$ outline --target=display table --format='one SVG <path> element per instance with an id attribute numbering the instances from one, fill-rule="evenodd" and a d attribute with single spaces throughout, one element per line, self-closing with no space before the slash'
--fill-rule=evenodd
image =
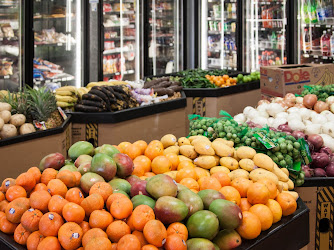
<path id="1" fill-rule="evenodd" d="M 133 142 L 137 140 L 144 140 L 148 142 L 157 139 L 159 139 L 166 134 L 172 133 L 177 137 L 181 137 L 187 134 L 186 127 L 186 98 L 184 93 L 182 91 L 182 97 L 178 99 L 172 100 L 150 105 L 133 108 L 115 112 L 93 113 L 72 112 L 72 141 L 74 143 L 78 141 L 85 140 L 89 141 L 95 146 L 106 144 L 118 144 L 124 141 Z"/>
<path id="2" fill-rule="evenodd" d="M 305 249 L 313 250 L 316 249 L 333 249 L 333 245 L 334 241 L 333 237 L 334 231 L 333 219 L 334 215 L 334 177 L 313 177 L 311 178 L 306 178 L 304 183 L 302 187 L 295 188 L 301 198 L 310 209 L 310 243 Z"/>
<path id="3" fill-rule="evenodd" d="M 0 140 L 0 159 L 2 159 L 0 175 L 0 180 L 11 177 L 11 178 L 15 178 L 20 174 L 26 171 L 33 166 L 38 166 L 40 160 L 45 156 L 52 153 L 58 152 L 62 154 L 66 157 L 68 149 L 72 144 L 71 139 L 72 135 L 71 116 L 69 115 L 66 121 L 64 121 L 61 127 L 46 130 L 24 135 L 21 135 L 11 138 Z"/>

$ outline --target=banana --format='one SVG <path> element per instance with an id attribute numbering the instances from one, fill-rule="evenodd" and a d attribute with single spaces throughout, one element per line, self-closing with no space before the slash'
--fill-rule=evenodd
<path id="1" fill-rule="evenodd" d="M 63 108 L 69 108 L 75 106 L 73 105 L 75 104 L 66 102 L 58 101 L 57 102 L 57 106 Z"/>
<path id="2" fill-rule="evenodd" d="M 78 91 L 78 95 L 79 99 L 83 99 L 82 98 L 83 95 L 88 93 L 89 91 L 87 88 L 83 87 L 81 88 L 79 88 Z"/>
<path id="3" fill-rule="evenodd" d="M 56 91 L 56 94 L 62 96 L 71 96 L 74 94 L 70 91 L 65 90 L 63 91 Z"/>
<path id="4" fill-rule="evenodd" d="M 73 103 L 77 102 L 77 98 L 76 97 L 68 96 L 64 96 L 56 95 L 56 100 L 62 102 Z"/>
<path id="5" fill-rule="evenodd" d="M 56 88 L 56 93 L 59 91 L 71 91 L 72 93 L 76 93 L 77 89 L 76 87 L 72 86 L 63 86 L 65 87 L 61 87 L 57 89 Z"/>

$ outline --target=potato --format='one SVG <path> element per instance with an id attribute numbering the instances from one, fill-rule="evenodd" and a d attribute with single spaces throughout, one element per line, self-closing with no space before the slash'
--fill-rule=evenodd
<path id="1" fill-rule="evenodd" d="M 294 191 L 287 191 L 283 190 L 282 193 L 289 193 L 292 197 L 293 195 L 293 198 L 297 201 L 299 197 L 298 193 Z"/>
<path id="2" fill-rule="evenodd" d="M 202 155 L 208 155 L 213 156 L 215 155 L 215 151 L 214 150 L 211 146 L 211 142 L 200 141 L 200 142 L 194 144 L 195 151 L 199 154 Z"/>
<path id="3" fill-rule="evenodd" d="M 32 126 L 34 125 L 30 123 L 26 123 L 22 125 L 19 130 L 20 132 L 20 134 L 27 134 L 31 133 L 36 132 L 36 130 L 34 126 Z"/>
<path id="4" fill-rule="evenodd" d="M 253 158 L 253 162 L 254 160 L 255 165 L 259 167 L 267 170 L 272 172 L 274 168 L 274 163 L 272 159 L 268 156 L 262 153 L 257 153 Z"/>
<path id="5" fill-rule="evenodd" d="M 227 174 L 231 172 L 230 171 L 227 167 L 221 166 L 217 166 L 210 169 L 210 174 L 212 175 L 218 172 L 223 172 Z"/>
<path id="6" fill-rule="evenodd" d="M 12 124 L 17 127 L 18 127 L 22 126 L 25 122 L 26 121 L 26 117 L 24 115 L 20 114 L 16 114 L 12 116 L 11 115 L 10 124 Z"/>
<path id="7" fill-rule="evenodd" d="M 271 180 L 277 185 L 278 185 L 279 181 L 277 176 L 273 173 L 267 170 L 260 168 L 258 168 L 250 172 L 249 178 L 255 182 L 263 178 L 267 178 Z"/>
<path id="8" fill-rule="evenodd" d="M 180 153 L 185 156 L 191 159 L 195 159 L 197 156 L 197 154 L 194 148 L 194 146 L 188 145 L 184 145 L 180 147 Z"/>
<path id="9" fill-rule="evenodd" d="M 254 170 L 256 165 L 255 164 L 251 159 L 243 159 L 239 161 L 239 166 L 243 169 L 249 172 L 253 171 Z"/>
<path id="10" fill-rule="evenodd" d="M 4 139 L 16 136 L 17 134 L 17 129 L 14 125 L 10 124 L 4 124 L 4 125 L 1 131 L 0 130 L 0 135 L 1 139 Z"/>
<path id="11" fill-rule="evenodd" d="M 187 145 L 191 145 L 190 141 L 186 137 L 182 137 L 178 139 L 178 146 Z"/>
<path id="12" fill-rule="evenodd" d="M 8 110 L 6 111 L 11 111 L 12 109 L 11 105 L 7 103 L 3 102 L 0 102 L 0 112 L 3 111 Z"/>
<path id="13" fill-rule="evenodd" d="M 190 159 L 182 155 L 178 155 L 179 161 L 179 162 L 184 161 L 188 161 L 193 162 L 192 159 Z"/>
<path id="14" fill-rule="evenodd" d="M 234 146 L 234 142 L 233 141 L 229 141 L 221 138 L 218 138 L 214 140 L 214 142 L 217 141 L 217 142 L 221 142 L 230 147 L 233 147 Z"/>
<path id="15" fill-rule="evenodd" d="M 281 168 L 281 169 L 289 178 L 289 170 L 286 168 Z"/>
<path id="16" fill-rule="evenodd" d="M 279 181 L 279 184 L 278 185 L 283 187 L 283 191 L 288 191 L 288 186 L 289 188 L 288 183 Z"/>
<path id="17" fill-rule="evenodd" d="M 169 153 L 173 153 L 177 155 L 179 155 L 179 152 L 180 150 L 178 146 L 171 146 L 165 149 L 164 150 L 163 154 L 165 155 Z"/>
<path id="18" fill-rule="evenodd" d="M 5 124 L 3 119 L 1 117 L 0 120 L 0 131 L 1 131 L 4 125 Z"/>
<path id="19" fill-rule="evenodd" d="M 11 113 L 10 111 L 4 110 L 5 111 L 1 111 L 0 114 L 0 118 L 1 118 L 3 119 L 5 124 L 9 122 L 11 117 Z"/>
<path id="20" fill-rule="evenodd" d="M 222 157 L 220 160 L 220 165 L 226 167 L 231 170 L 235 170 L 239 168 L 239 166 L 238 161 L 231 157 Z"/>
<path id="21" fill-rule="evenodd" d="M 205 169 L 211 169 L 211 168 L 216 166 L 216 161 L 214 157 L 212 156 L 200 156 L 194 160 L 195 165 L 196 165 Z"/>
<path id="22" fill-rule="evenodd" d="M 232 171 L 228 174 L 231 180 L 232 181 L 237 178 L 239 177 L 242 178 L 249 179 L 249 172 L 245 170 L 241 169 L 237 169 Z"/>
<path id="23" fill-rule="evenodd" d="M 287 181 L 288 187 L 289 190 L 293 190 L 294 188 L 294 184 L 292 180 L 290 179 Z"/>
<path id="24" fill-rule="evenodd" d="M 274 162 L 274 166 L 273 173 L 278 177 L 279 181 L 286 182 L 290 179 L 289 178 Z"/>
<path id="25" fill-rule="evenodd" d="M 230 157 L 234 156 L 234 148 L 232 148 L 221 142 L 215 140 L 212 144 L 212 146 L 218 156 L 223 157 Z"/>
<path id="26" fill-rule="evenodd" d="M 243 147 L 239 147 L 236 152 L 237 152 L 237 156 L 241 159 L 254 159 L 252 158 L 256 155 L 256 151 L 252 148 L 245 146 L 241 146 Z"/>
<path id="27" fill-rule="evenodd" d="M 164 148 L 168 148 L 170 146 L 176 145 L 174 144 L 177 142 L 177 138 L 173 135 L 172 134 L 168 134 L 164 136 L 163 136 L 160 141 L 161 141 L 162 145 L 163 143 Z"/>

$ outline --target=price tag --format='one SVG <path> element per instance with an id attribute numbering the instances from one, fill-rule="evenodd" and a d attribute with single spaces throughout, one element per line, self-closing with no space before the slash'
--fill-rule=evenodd
<path id="1" fill-rule="evenodd" d="M 67 118 L 67 116 L 61 107 L 58 107 L 58 110 L 60 114 L 63 118 L 65 121 Z"/>
<path id="2" fill-rule="evenodd" d="M 323 56 L 323 60 L 324 58 L 325 60 L 329 58 L 327 56 Z"/>
<path id="3" fill-rule="evenodd" d="M 9 79 L 10 77 L 11 76 L 8 75 L 4 76 L 4 79 Z"/>
<path id="4" fill-rule="evenodd" d="M 303 163 L 306 165 L 310 164 L 312 161 L 311 153 L 308 145 L 306 141 L 302 138 L 301 137 L 298 141 L 300 144 L 301 145 L 300 150 Z"/>
<path id="5" fill-rule="evenodd" d="M 318 55 L 314 55 L 314 58 L 318 58 Z"/>

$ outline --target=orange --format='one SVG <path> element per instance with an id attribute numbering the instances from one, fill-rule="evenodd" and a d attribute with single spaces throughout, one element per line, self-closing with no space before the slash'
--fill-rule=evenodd
<path id="1" fill-rule="evenodd" d="M 83 232 L 81 228 L 77 223 L 71 222 L 67 222 L 62 225 L 59 229 L 58 234 L 58 239 L 61 245 L 64 249 L 76 249 L 81 246 L 82 236 L 83 238 Z"/>
<path id="2" fill-rule="evenodd" d="M 104 210 L 94 210 L 91 214 L 89 218 L 89 226 L 92 228 L 101 228 L 102 230 L 106 230 L 107 227 L 113 222 L 113 218 L 111 214 L 108 212 Z"/>
<path id="3" fill-rule="evenodd" d="M 16 185 L 22 186 L 27 192 L 30 192 L 35 187 L 36 183 L 35 176 L 31 172 L 27 172 L 19 175 L 16 179 Z"/>
<path id="4" fill-rule="evenodd" d="M 158 220 L 151 220 L 147 222 L 144 228 L 143 232 L 146 239 L 149 243 L 157 247 L 162 247 L 166 238 L 167 238 L 167 231 L 163 223 Z"/>
<path id="5" fill-rule="evenodd" d="M 72 188 L 68 190 L 65 196 L 65 199 L 70 202 L 76 203 L 76 204 L 80 205 L 82 201 L 84 198 L 84 196 L 82 192 L 79 188 Z"/>
<path id="6" fill-rule="evenodd" d="M 143 155 L 136 157 L 133 161 L 134 165 L 134 169 L 132 173 L 132 175 L 141 176 L 143 176 L 146 172 L 150 172 L 151 170 L 151 161 L 147 156 Z"/>
<path id="7" fill-rule="evenodd" d="M 144 175 L 144 176 L 149 177 L 155 176 L 156 174 L 152 172 L 146 172 Z"/>
<path id="8" fill-rule="evenodd" d="M 152 162 L 151 167 L 152 165 L 152 172 L 156 174 L 162 174 L 168 172 L 172 170 L 172 165 L 168 158 L 166 156 L 160 155 L 162 156 L 158 156 L 153 159 Z"/>
<path id="9" fill-rule="evenodd" d="M 277 187 L 275 183 L 271 180 L 267 178 L 263 178 L 258 181 L 259 183 L 263 183 L 268 189 L 270 193 L 270 194 L 269 198 L 271 199 L 275 199 L 277 195 Z"/>
<path id="10" fill-rule="evenodd" d="M 29 173 L 33 174 L 33 175 L 35 179 L 36 184 L 38 184 L 40 182 L 41 176 L 41 171 L 36 167 L 32 167 L 28 169 L 27 173 Z"/>
<path id="11" fill-rule="evenodd" d="M 187 246 L 185 241 L 178 235 L 177 234 L 173 234 L 168 236 L 167 235 L 166 241 L 164 245 L 164 249 L 169 250 L 187 250 Z"/>
<path id="12" fill-rule="evenodd" d="M 34 232 L 30 234 L 28 238 L 26 243 L 27 249 L 36 250 L 38 245 L 39 245 L 39 244 L 45 237 L 38 231 L 34 231 Z"/>
<path id="13" fill-rule="evenodd" d="M 29 199 L 31 207 L 39 210 L 45 213 L 48 211 L 48 204 L 51 198 L 51 196 L 48 192 L 44 190 L 39 190 L 41 191 L 36 191 L 30 195 L 30 199 Z"/>
<path id="14" fill-rule="evenodd" d="M 53 179 L 49 181 L 47 185 L 48 191 L 52 196 L 55 195 L 59 195 L 63 197 L 65 197 L 66 194 L 68 190 L 67 187 L 61 180 L 57 179 Z"/>
<path id="15" fill-rule="evenodd" d="M 177 170 L 177 168 L 180 162 L 178 156 L 174 153 L 169 153 L 165 155 L 171 163 L 172 165 L 172 171 Z"/>
<path id="16" fill-rule="evenodd" d="M 121 198 L 116 200 L 112 202 L 110 208 L 110 212 L 113 217 L 117 219 L 124 219 L 130 216 L 133 210 L 133 205 L 131 201 L 131 200 L 126 197 L 127 198 Z"/>
<path id="17" fill-rule="evenodd" d="M 219 191 L 222 188 L 220 183 L 216 178 L 210 177 L 203 177 L 198 180 L 198 181 L 200 188 L 200 190 L 211 189 Z"/>
<path id="18" fill-rule="evenodd" d="M 280 205 L 282 209 L 282 212 L 283 216 L 287 216 L 294 213 L 295 212 L 297 208 L 297 204 L 295 198 L 294 200 L 293 196 L 288 193 L 281 193 L 277 195 L 276 200 Z"/>
<path id="19" fill-rule="evenodd" d="M 247 197 L 247 193 L 249 186 L 253 183 L 250 180 L 242 177 L 237 177 L 239 178 L 235 178 L 231 183 L 231 186 L 237 189 L 240 194 L 240 195 L 242 198 L 246 198 Z"/>
<path id="20" fill-rule="evenodd" d="M 126 147 L 127 147 L 132 144 L 129 142 L 122 142 L 118 145 L 118 149 L 119 148 L 121 153 L 124 153 Z"/>
<path id="21" fill-rule="evenodd" d="M 210 176 L 210 172 L 208 170 L 198 167 L 194 167 L 194 169 L 197 175 L 198 179 L 200 179 L 202 177 L 208 177 Z"/>
<path id="22" fill-rule="evenodd" d="M 145 156 L 146 156 L 151 160 L 158 156 L 162 156 L 163 155 L 163 151 L 164 149 L 162 144 L 160 143 L 162 142 L 157 142 L 153 144 L 150 143 L 146 149 L 145 152 Z"/>
<path id="23" fill-rule="evenodd" d="M 41 241 L 37 247 L 37 250 L 42 250 L 46 249 L 55 250 L 61 250 L 61 246 L 57 238 L 58 237 L 51 236 L 47 236 L 49 237 L 46 237 L 42 240 Z"/>
<path id="24" fill-rule="evenodd" d="M 147 149 L 147 144 L 146 142 L 142 140 L 139 140 L 133 143 L 133 145 L 135 145 L 139 147 L 141 151 L 142 156 L 145 152 L 146 147 Z"/>
<path id="25" fill-rule="evenodd" d="M 265 204 L 268 202 L 270 195 L 270 193 L 268 189 L 265 184 L 257 182 L 256 183 L 252 183 L 249 187 L 247 193 L 247 198 L 248 200 L 252 205 L 257 204 Z"/>
<path id="26" fill-rule="evenodd" d="M 16 243 L 17 241 L 17 243 L 22 245 L 26 245 L 27 241 L 28 238 L 31 233 L 32 232 L 27 231 L 22 225 L 23 224 L 19 224 L 16 228 L 14 232 L 14 239 Z"/>
<path id="27" fill-rule="evenodd" d="M 93 193 L 85 198 L 81 203 L 80 205 L 85 211 L 86 216 L 90 216 L 91 213 L 95 210 L 99 210 L 103 208 L 104 206 L 104 201 L 103 197 L 99 194 L 97 193 Z"/>
<path id="28" fill-rule="evenodd" d="M 64 221 L 62 217 L 58 214 L 54 212 L 48 212 L 42 216 L 39 222 L 39 232 L 45 236 L 57 236 L 59 228 L 63 225 Z"/>
<path id="29" fill-rule="evenodd" d="M 82 239 L 82 245 L 85 249 L 86 245 L 93 239 L 96 238 L 105 237 L 103 238 L 108 238 L 107 234 L 102 229 L 98 228 L 94 228 L 89 230 L 88 230 L 84 235 Z"/>
<path id="30" fill-rule="evenodd" d="M 12 185 L 14 186 L 9 187 L 6 193 L 6 197 L 7 201 L 11 202 L 12 201 L 18 198 L 23 197 L 27 197 L 27 195 L 26 191 L 23 187 L 16 185 Z"/>
<path id="31" fill-rule="evenodd" d="M 68 170 L 64 170 L 60 172 L 59 171 L 56 177 L 56 178 L 60 180 L 69 188 L 71 188 L 75 186 L 76 184 L 76 176 L 73 174 L 75 173 Z"/>
<path id="32" fill-rule="evenodd" d="M 145 238 L 142 232 L 138 231 L 133 231 L 132 234 L 133 235 L 137 237 L 141 244 L 141 247 L 143 247 L 143 246 L 148 244 L 148 243 Z"/>
<path id="33" fill-rule="evenodd" d="M 255 215 L 248 211 L 244 211 L 243 213 L 242 211 L 243 217 L 241 224 L 236 230 L 242 238 L 249 240 L 257 238 L 261 233 L 261 222 L 259 218 Z"/>
<path id="34" fill-rule="evenodd" d="M 108 198 L 113 192 L 113 190 L 110 184 L 105 182 L 97 182 L 90 188 L 89 195 L 96 193 L 101 195 L 104 201 L 105 202 L 106 202 Z"/>
<path id="35" fill-rule="evenodd" d="M 189 188 L 189 189 L 193 189 L 197 191 L 199 191 L 199 185 L 196 180 L 195 180 L 192 178 L 185 178 L 181 180 L 180 183 L 181 184 Z"/>
<path id="36" fill-rule="evenodd" d="M 139 205 L 133 210 L 132 217 L 132 222 L 135 229 L 139 231 L 143 231 L 144 227 L 148 221 L 153 220 L 155 219 L 155 215 L 153 209 L 147 205 Z"/>
<path id="37" fill-rule="evenodd" d="M 116 249 L 118 248 L 113 248 L 113 246 L 109 239 L 104 237 L 97 237 L 95 238 L 94 238 L 90 241 L 89 241 L 84 249 L 87 250 L 109 250 Z"/>
<path id="38" fill-rule="evenodd" d="M 141 155 L 142 155 L 142 151 L 140 147 L 136 145 L 132 144 L 128 146 L 124 149 L 124 153 L 126 154 L 133 160 L 137 157 Z"/>
<path id="39" fill-rule="evenodd" d="M 195 180 L 197 180 L 197 175 L 194 169 L 195 168 L 184 168 L 182 169 L 178 171 L 177 170 L 176 177 L 175 181 L 179 183 L 180 183 L 181 180 L 185 178 L 191 178 Z"/>
<path id="40" fill-rule="evenodd" d="M 70 222 L 74 222 L 78 224 L 79 224 L 84 221 L 85 215 L 85 211 L 81 206 L 77 204 L 72 202 L 68 202 L 68 203 L 64 205 L 62 212 L 63 217 L 66 221 Z"/>
<path id="41" fill-rule="evenodd" d="M 177 168 L 178 171 L 184 168 L 189 167 L 194 168 L 195 166 L 192 162 L 188 161 L 180 161 Z"/>
<path id="42" fill-rule="evenodd" d="M 51 212 L 55 212 L 61 215 L 62 214 L 62 210 L 64 206 L 64 205 L 68 203 L 68 201 L 61 196 L 59 195 L 53 195 L 49 201 L 48 206 L 48 210 Z"/>
<path id="43" fill-rule="evenodd" d="M 106 208 L 110 211 L 111 204 L 116 200 L 123 199 L 127 199 L 129 198 L 125 195 L 120 193 L 114 193 L 108 197 L 106 204 Z"/>
<path id="44" fill-rule="evenodd" d="M 157 250 L 159 249 L 155 246 L 151 244 L 149 244 L 144 246 L 143 245 L 142 250 Z"/>
<path id="45" fill-rule="evenodd" d="M 225 196 L 225 199 L 231 201 L 235 203 L 239 206 L 241 201 L 241 197 L 240 194 L 237 189 L 231 186 L 224 186 L 218 191 L 221 193 Z"/>
<path id="46" fill-rule="evenodd" d="M 167 234 L 168 236 L 173 234 L 177 234 L 178 235 L 185 241 L 187 241 L 188 237 L 188 232 L 187 227 L 183 224 L 179 222 L 175 222 L 175 223 L 170 224 L 167 229 Z"/>
<path id="47" fill-rule="evenodd" d="M 131 232 L 130 227 L 123 221 L 119 220 L 111 223 L 108 227 L 106 231 L 108 237 L 112 242 L 117 243 L 124 235 L 131 234 Z"/>
<path id="48" fill-rule="evenodd" d="M 21 218 L 21 223 L 24 228 L 28 231 L 33 232 L 38 230 L 39 226 L 39 222 L 43 214 L 41 211 L 36 209 L 30 208 L 29 210 L 25 211 Z"/>
<path id="49" fill-rule="evenodd" d="M 83 222 L 79 224 L 83 231 L 83 235 L 89 230 L 91 229 L 88 222 L 87 221 L 83 221 Z"/>
<path id="50" fill-rule="evenodd" d="M 260 204 L 256 204 L 249 209 L 249 213 L 250 212 L 256 215 L 260 219 L 261 225 L 261 230 L 264 231 L 268 229 L 272 226 L 273 220 L 273 215 L 271 211 L 266 205 Z"/>
<path id="51" fill-rule="evenodd" d="M 216 178 L 220 183 L 222 187 L 227 186 L 229 186 L 231 184 L 231 180 L 227 173 L 221 172 L 217 172 L 213 174 L 212 173 L 211 177 Z"/>
<path id="52" fill-rule="evenodd" d="M 248 211 L 249 209 L 252 205 L 248 202 L 247 198 L 241 198 L 240 205 L 239 204 L 241 211 Z"/>
<path id="53" fill-rule="evenodd" d="M 141 250 L 141 244 L 139 240 L 136 236 L 131 234 L 128 234 L 124 236 L 118 241 L 117 248 L 117 249 L 121 250 L 122 249 Z"/>
<path id="54" fill-rule="evenodd" d="M 282 209 L 279 203 L 276 201 L 272 199 L 269 199 L 267 203 L 266 204 L 266 205 L 271 211 L 273 215 L 273 223 L 275 223 L 281 220 L 282 214 Z"/>

